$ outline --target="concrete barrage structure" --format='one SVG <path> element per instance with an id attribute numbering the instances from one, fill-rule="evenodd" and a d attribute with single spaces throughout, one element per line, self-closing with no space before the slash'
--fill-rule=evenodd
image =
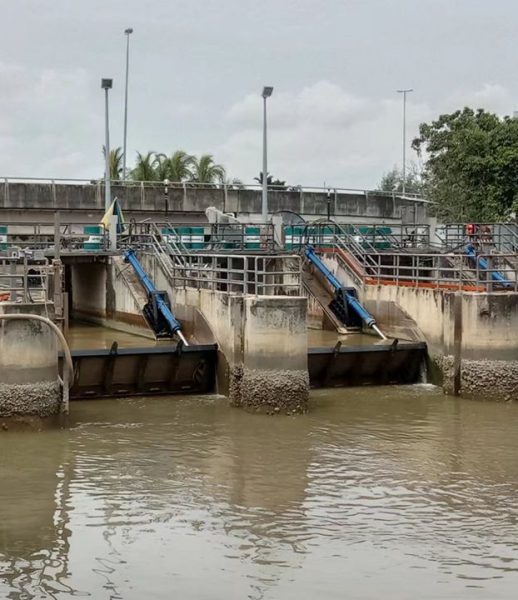
<path id="1" fill-rule="evenodd" d="M 234 213 L 244 220 L 260 222 L 261 208 L 261 186 L 239 186 L 196 184 L 188 183 L 178 184 L 155 182 L 111 182 L 112 197 L 117 197 L 124 212 L 130 218 L 159 220 L 165 218 L 174 218 L 175 222 L 205 220 L 206 208 L 213 207 L 225 213 Z M 286 189 L 271 189 L 268 194 L 269 214 L 286 211 L 300 215 L 308 220 L 330 217 L 342 221 L 364 221 L 422 222 L 426 219 L 427 202 L 421 198 L 402 197 L 394 193 L 371 191 L 337 189 L 295 188 Z M 59 210 L 62 223 L 75 222 L 87 222 L 98 223 L 104 211 L 104 187 L 103 182 L 0 179 L 0 223 L 35 222 L 51 221 L 50 215 Z"/>
<path id="2" fill-rule="evenodd" d="M 1 320 L 0 325 L 0 417 L 16 417 L 25 416 L 46 417 L 58 414 L 63 408 L 63 390 L 58 377 L 58 353 L 55 333 L 44 323 L 32 320 Z M 46 317 L 53 306 L 14 304 L 1 303 L 0 308 L 1 315 L 15 315 L 30 313 Z"/>

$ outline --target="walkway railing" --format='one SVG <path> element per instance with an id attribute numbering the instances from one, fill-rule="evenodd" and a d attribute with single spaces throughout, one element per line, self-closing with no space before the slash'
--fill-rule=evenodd
<path id="1" fill-rule="evenodd" d="M 119 186 L 143 189 L 157 189 L 170 190 L 179 189 L 184 190 L 189 189 L 220 189 L 228 191 L 237 190 L 254 190 L 259 192 L 262 188 L 262 184 L 255 182 L 229 182 L 212 184 L 192 181 L 175 182 L 169 181 L 157 181 L 111 180 L 112 192 Z M 403 198 L 410 201 L 415 200 L 421 203 L 429 203 L 417 194 L 406 193 L 404 196 L 400 193 L 393 191 L 372 190 L 359 188 L 351 188 L 331 186 L 316 186 L 295 184 L 281 186 L 269 185 L 268 189 L 273 192 L 308 192 L 329 195 L 333 198 L 337 194 L 362 194 L 366 196 L 373 195 L 392 198 Z M 85 186 L 96 186 L 100 189 L 104 187 L 104 178 L 49 178 L 27 177 L 16 177 L 0 176 L 0 185 L 8 188 L 10 184 L 27 183 L 42 184 L 51 188 L 57 184 Z"/>
<path id="2" fill-rule="evenodd" d="M 382 285 L 396 285 L 404 287 L 426 287 L 430 288 L 475 291 L 518 291 L 518 260 L 516 254 L 478 254 L 478 261 L 459 254 L 415 253 L 385 252 L 371 255 L 368 263 L 360 263 L 357 256 L 353 256 L 358 268 L 347 258 L 352 256 L 348 249 L 337 246 L 331 251 L 338 254 L 342 253 L 342 266 L 357 277 L 361 277 L 364 283 Z M 499 274 L 504 281 L 498 282 L 494 280 L 493 274 Z M 482 268 L 481 264 L 487 264 L 489 268 Z"/>
<path id="3" fill-rule="evenodd" d="M 120 248 L 145 246 L 151 236 L 155 236 L 161 244 L 171 246 L 171 252 L 183 254 L 212 251 L 243 251 L 272 252 L 279 249 L 275 243 L 274 226 L 270 224 L 262 225 L 255 223 L 233 223 L 229 224 L 215 223 L 173 223 L 169 221 L 155 222 L 129 223 L 126 232 L 120 238 Z"/>
<path id="4" fill-rule="evenodd" d="M 493 248 L 501 252 L 508 253 L 518 252 L 518 224 L 512 223 L 449 223 L 436 228 L 435 235 L 440 246 L 445 249 L 455 250 L 464 246 L 469 243 L 485 249 Z"/>
<path id="5" fill-rule="evenodd" d="M 31 262 L 26 256 L 19 260 L 11 259 L 0 259 L 0 302 L 32 304 L 36 303 L 41 304 L 47 304 L 50 300 L 53 283 L 54 269 L 46 260 L 43 264 Z"/>
<path id="6" fill-rule="evenodd" d="M 57 227 L 52 223 L 42 224 L 32 224 L 20 222 L 8 223 L 5 233 L 0 234 L 0 252 L 19 249 L 26 251 L 54 252 L 57 242 L 60 252 L 84 252 L 107 251 L 109 247 L 109 233 L 101 224 L 83 223 L 74 223 L 62 224 Z"/>
<path id="7" fill-rule="evenodd" d="M 301 261 L 299 255 L 278 257 L 260 256 L 256 255 L 206 254 L 186 254 L 184 265 L 174 264 L 168 274 L 175 287 L 188 287 L 256 295 L 301 295 Z"/>

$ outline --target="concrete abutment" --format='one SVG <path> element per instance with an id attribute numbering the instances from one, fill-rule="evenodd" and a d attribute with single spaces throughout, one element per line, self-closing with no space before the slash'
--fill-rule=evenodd
<path id="1" fill-rule="evenodd" d="M 219 347 L 220 359 L 218 369 L 218 391 L 227 395 L 232 405 L 251 410 L 266 412 L 301 413 L 306 411 L 309 395 L 309 380 L 307 361 L 306 300 L 302 297 L 282 296 L 251 296 L 203 289 L 199 290 L 186 288 L 176 290 L 172 307 L 187 306 L 198 309 L 210 325 Z"/>
<path id="2" fill-rule="evenodd" d="M 63 392 L 58 377 L 58 359 L 56 335 L 45 323 L 32 320 L 0 320 L 0 418 L 37 417 L 47 417 L 58 414 L 62 410 Z M 46 317 L 48 312 L 52 312 L 52 308 L 44 305 L 2 304 L 0 310 L 2 315 L 16 315 L 30 313 Z"/>

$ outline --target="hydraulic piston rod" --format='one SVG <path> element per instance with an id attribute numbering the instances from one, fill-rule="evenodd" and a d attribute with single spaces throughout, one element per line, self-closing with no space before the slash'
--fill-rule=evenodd
<path id="1" fill-rule="evenodd" d="M 125 260 L 131 264 L 138 278 L 148 294 L 149 298 L 154 298 L 157 308 L 160 312 L 166 322 L 171 333 L 177 335 L 184 345 L 189 345 L 181 330 L 181 325 L 174 315 L 162 296 L 158 291 L 154 284 L 145 271 L 134 253 L 133 249 L 128 249 L 125 254 Z"/>
<path id="2" fill-rule="evenodd" d="M 377 325 L 375 319 L 352 294 L 348 292 L 336 277 L 331 272 L 317 255 L 313 247 L 307 246 L 305 250 L 305 255 L 308 259 L 322 274 L 334 288 L 336 296 L 342 298 L 346 302 L 348 307 L 354 311 L 368 327 L 374 330 L 383 340 L 387 339 Z"/>

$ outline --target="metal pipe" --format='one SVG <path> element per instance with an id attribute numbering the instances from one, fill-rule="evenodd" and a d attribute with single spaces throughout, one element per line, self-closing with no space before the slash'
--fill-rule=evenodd
<path id="1" fill-rule="evenodd" d="M 73 377 L 74 371 L 72 359 L 68 344 L 63 334 L 56 324 L 49 319 L 43 316 L 27 313 L 22 313 L 18 314 L 0 314 L 0 320 L 32 320 L 44 323 L 52 329 L 60 341 L 64 355 L 66 366 L 69 372 L 69 385 L 71 386 L 73 382 Z"/>
<path id="2" fill-rule="evenodd" d="M 268 187 L 267 156 L 267 119 L 266 96 L 263 96 L 263 150 L 262 173 L 262 222 L 267 223 L 268 205 L 268 201 L 267 197 L 268 193 Z"/>
<path id="3" fill-rule="evenodd" d="M 397 90 L 399 93 L 403 94 L 403 154 L 402 177 L 402 195 L 406 197 L 406 110 L 407 94 L 413 91 L 412 87 L 407 89 Z M 415 210 L 414 212 L 414 224 L 415 222 Z"/>
<path id="4" fill-rule="evenodd" d="M 127 28 L 124 33 L 127 37 L 126 52 L 126 65 L 125 88 L 124 116 L 123 150 L 123 181 L 126 181 L 127 150 L 127 128 L 128 106 L 128 89 L 129 67 L 129 42 L 131 33 L 133 33 L 133 28 Z"/>
<path id="5" fill-rule="evenodd" d="M 268 209 L 268 201 L 267 197 L 268 193 L 268 179 L 267 156 L 267 98 L 271 96 L 274 88 L 270 86 L 265 86 L 262 93 L 263 103 L 263 156 L 262 179 L 262 224 L 267 223 Z"/>
<path id="6" fill-rule="evenodd" d="M 110 190 L 111 182 L 110 148 L 109 127 L 109 98 L 108 94 L 110 89 L 112 88 L 113 80 L 111 79 L 103 78 L 100 85 L 105 92 L 105 211 L 108 211 L 111 203 L 111 188 Z"/>

